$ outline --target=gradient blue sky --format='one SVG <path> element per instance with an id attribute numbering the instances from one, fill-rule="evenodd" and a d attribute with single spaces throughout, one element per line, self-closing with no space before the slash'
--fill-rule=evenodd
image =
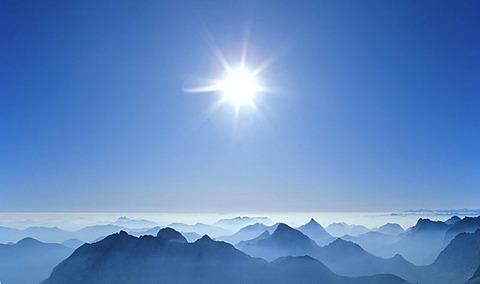
<path id="1" fill-rule="evenodd" d="M 0 1 L 0 211 L 129 211 L 148 212 L 319 211 L 385 211 L 418 208 L 480 207 L 480 1 L 473 1 L 64 1 Z M 273 94 L 260 94 L 256 100 L 262 115 L 245 108 L 241 109 L 238 128 L 232 129 L 233 112 L 231 104 L 224 106 L 206 120 L 201 118 L 219 95 L 184 93 L 181 88 L 192 78 L 221 76 L 209 42 L 213 40 L 231 63 L 236 64 L 245 32 L 249 30 L 249 65 L 254 66 L 273 56 L 277 58 L 258 79 L 277 91 Z"/>

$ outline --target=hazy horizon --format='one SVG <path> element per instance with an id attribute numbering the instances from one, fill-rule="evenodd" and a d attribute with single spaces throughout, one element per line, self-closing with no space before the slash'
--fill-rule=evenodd
<path id="1" fill-rule="evenodd" d="M 306 223 L 312 218 L 325 227 L 333 223 L 343 222 L 352 225 L 362 225 L 370 228 L 379 227 L 388 223 L 398 223 L 405 229 L 415 225 L 419 218 L 428 218 L 434 221 L 444 221 L 453 216 L 458 216 L 462 218 L 466 216 L 480 216 L 480 209 L 465 211 L 460 209 L 449 212 L 442 211 L 398 212 L 257 212 L 220 212 L 216 213 L 196 212 L 172 212 L 168 213 L 150 212 L 0 212 L 0 226 L 22 229 L 33 226 L 58 227 L 69 230 L 76 230 L 88 226 L 110 224 L 114 222 L 120 217 L 124 217 L 136 219 L 143 219 L 155 222 L 161 226 L 166 226 L 171 223 L 177 222 L 189 224 L 201 223 L 208 224 L 213 224 L 221 219 L 229 219 L 237 217 L 268 217 L 273 223 L 280 222 L 285 223 L 291 226 L 297 227 Z"/>

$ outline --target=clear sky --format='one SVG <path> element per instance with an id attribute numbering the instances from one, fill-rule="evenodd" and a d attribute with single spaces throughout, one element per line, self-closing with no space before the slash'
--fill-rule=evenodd
<path id="1" fill-rule="evenodd" d="M 480 1 L 474 1 L 60 1 L 8 1 L 0 1 L 0 211 L 128 211 L 147 212 L 304 211 L 388 211 L 418 208 L 480 207 Z M 218 78 L 225 75 L 213 52 L 221 51 L 231 65 L 238 65 L 241 46 L 248 37 L 247 65 L 253 68 L 266 61 L 272 63 L 256 78 L 271 91 L 258 93 L 254 98 L 259 111 L 242 105 L 234 127 L 234 106 L 228 103 L 206 117 L 207 110 L 220 98 L 218 93 L 187 93 L 184 86 L 199 78 Z"/>

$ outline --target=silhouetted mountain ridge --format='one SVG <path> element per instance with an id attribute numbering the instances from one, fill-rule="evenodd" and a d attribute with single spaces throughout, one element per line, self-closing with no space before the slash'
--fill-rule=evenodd
<path id="1" fill-rule="evenodd" d="M 271 263 L 261 259 L 251 257 L 236 249 L 228 243 L 215 241 L 206 235 L 193 243 L 177 242 L 179 234 L 166 229 L 158 237 L 144 236 L 139 238 L 129 235 L 123 231 L 109 236 L 97 243 L 84 245 L 75 251 L 72 255 L 57 266 L 44 284 L 65 283 L 181 283 L 319 283 L 375 283 L 379 281 L 386 283 L 406 283 L 395 275 L 376 275 L 371 277 L 351 278 L 335 275 L 324 265 L 317 260 L 307 257 L 296 258 L 292 257 L 283 258 Z"/>

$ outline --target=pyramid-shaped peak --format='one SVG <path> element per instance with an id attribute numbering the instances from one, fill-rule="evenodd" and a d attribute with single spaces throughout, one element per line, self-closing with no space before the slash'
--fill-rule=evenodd
<path id="1" fill-rule="evenodd" d="M 279 223 L 276 230 L 275 231 L 275 232 L 279 231 L 277 232 L 288 231 L 294 231 L 294 229 L 293 228 L 289 226 L 284 223 Z"/>
<path id="2" fill-rule="evenodd" d="M 311 218 L 310 221 L 305 225 L 308 226 L 321 226 L 315 219 Z"/>
<path id="3" fill-rule="evenodd" d="M 207 235 L 203 235 L 201 238 L 194 242 L 197 243 L 202 243 L 206 244 L 208 243 L 212 243 L 215 241 L 213 240 Z"/>
<path id="4" fill-rule="evenodd" d="M 313 245 L 316 243 L 301 232 L 283 223 L 279 223 L 277 229 L 272 233 L 271 238 L 277 241 L 286 242 L 287 244 L 287 242 L 291 245 L 296 245 L 300 244 L 307 245 Z"/>
<path id="5" fill-rule="evenodd" d="M 273 233 L 272 236 L 276 237 L 281 236 L 292 236 L 299 235 L 303 236 L 303 233 L 283 223 L 279 223 L 277 227 Z"/>
<path id="6" fill-rule="evenodd" d="M 266 238 L 270 236 L 271 236 L 271 235 L 268 230 L 266 230 L 256 238 Z"/>

